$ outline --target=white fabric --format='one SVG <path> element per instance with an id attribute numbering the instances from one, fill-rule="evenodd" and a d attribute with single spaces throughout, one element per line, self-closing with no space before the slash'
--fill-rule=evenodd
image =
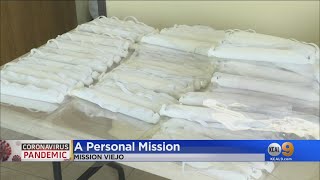
<path id="1" fill-rule="evenodd" d="M 203 102 L 206 100 L 211 100 L 212 104 L 215 101 L 217 106 L 225 107 L 229 109 L 236 110 L 251 112 L 264 113 L 274 115 L 281 115 L 290 114 L 292 111 L 292 105 L 288 103 L 281 101 L 277 101 L 270 99 L 262 97 L 257 97 L 249 95 L 231 93 L 207 92 L 190 92 L 181 96 L 179 100 L 180 103 L 187 105 L 199 106 L 203 106 Z"/>
<path id="2" fill-rule="evenodd" d="M 131 16 L 125 17 L 124 20 L 119 20 L 118 18 L 114 17 L 108 18 L 104 16 L 101 16 L 93 21 L 100 23 L 104 25 L 107 25 L 119 27 L 127 29 L 131 29 L 132 31 L 136 31 L 142 35 L 148 34 L 153 32 L 157 31 L 156 29 L 141 22 L 136 19 L 135 17 Z"/>
<path id="3" fill-rule="evenodd" d="M 57 54 L 45 51 L 45 50 L 40 51 L 38 50 L 34 50 L 30 57 L 34 57 L 42 59 L 45 59 L 58 62 L 74 65 L 79 65 L 88 66 L 94 71 L 101 72 L 99 73 L 107 71 L 108 65 L 98 60 L 92 59 L 81 58 L 73 56 Z"/>
<path id="4" fill-rule="evenodd" d="M 92 70 L 90 68 L 83 66 L 77 65 L 70 65 L 63 63 L 56 62 L 42 59 L 27 57 L 29 58 L 25 58 L 22 60 L 18 61 L 19 64 L 23 64 L 26 67 L 33 68 L 38 70 L 51 72 L 53 73 L 57 73 L 61 76 L 69 77 L 78 81 L 82 81 L 84 84 L 88 85 L 92 83 L 93 81 L 91 74 L 92 74 Z"/>
<path id="5" fill-rule="evenodd" d="M 2 94 L 30 99 L 52 103 L 62 103 L 64 99 L 64 94 L 63 94 L 58 91 L 53 89 L 49 89 L 39 88 L 32 85 L 23 85 L 15 83 L 11 83 L 3 79 L 1 79 L 1 94 Z"/>
<path id="6" fill-rule="evenodd" d="M 31 84 L 37 87 L 47 89 L 53 89 L 63 94 L 67 94 L 67 93 L 70 89 L 65 85 L 49 79 L 45 79 L 39 78 L 33 76 L 21 74 L 9 71 L 3 70 L 1 72 L 1 80 L 5 80 L 9 82 L 17 83 L 22 85 L 26 85 Z"/>
<path id="7" fill-rule="evenodd" d="M 168 80 L 163 79 L 153 76 L 153 77 L 137 72 L 116 71 L 112 71 L 114 72 L 107 74 L 109 75 L 104 77 L 108 77 L 109 78 L 110 77 L 118 81 L 125 83 L 133 83 L 141 86 L 145 88 L 153 90 L 156 92 L 169 93 L 167 94 L 172 95 L 176 97 L 180 97 L 180 94 L 193 90 L 193 87 L 187 86 L 183 86 L 175 84 Z"/>
<path id="8" fill-rule="evenodd" d="M 320 83 L 320 67 L 319 60 L 318 62 L 314 64 L 314 75 L 315 79 L 319 82 L 317 83 Z"/>
<path id="9" fill-rule="evenodd" d="M 303 118 L 294 115 L 286 116 L 283 118 L 273 118 L 267 119 L 264 117 L 255 116 L 255 117 L 251 116 L 247 113 L 242 113 L 235 111 L 229 110 L 225 108 L 221 108 L 216 106 L 215 102 L 211 102 L 211 100 L 204 101 L 204 105 L 210 107 L 216 112 L 212 113 L 212 118 L 226 126 L 228 129 L 236 131 L 239 130 L 246 130 L 248 129 L 262 131 L 273 131 L 289 133 L 294 133 L 301 137 L 312 137 L 319 140 L 319 117 L 315 117 L 311 116 L 303 116 Z M 307 119 L 310 117 L 312 118 L 309 120 Z"/>
<path id="10" fill-rule="evenodd" d="M 120 28 L 116 28 L 109 26 L 101 26 L 94 24 L 90 23 L 88 24 L 84 24 L 80 25 L 75 29 L 78 31 L 90 32 L 98 34 L 108 35 L 117 36 L 131 41 L 132 42 L 136 42 L 139 40 L 140 36 L 136 33 L 131 32 Z"/>
<path id="11" fill-rule="evenodd" d="M 268 62 L 280 63 L 301 64 L 310 64 L 314 63 L 314 59 L 310 59 L 304 55 L 296 52 L 296 51 L 288 49 L 271 49 L 256 47 L 238 47 L 226 44 L 219 46 L 209 52 L 209 56 L 217 57 L 221 58 L 237 60 L 263 61 Z"/>
<path id="12" fill-rule="evenodd" d="M 57 38 L 53 40 L 49 40 L 47 44 L 48 47 L 55 47 L 72 50 L 76 51 L 80 51 L 80 53 L 83 49 L 85 50 L 84 52 L 90 51 L 94 53 L 95 54 L 101 54 L 99 55 L 108 54 L 106 53 L 117 55 L 115 56 L 125 57 L 128 55 L 128 51 L 117 47 L 111 46 L 98 46 L 91 43 L 84 42 L 80 42 L 80 43 L 75 41 L 62 39 L 58 36 Z M 54 46 L 53 44 L 54 42 Z"/>
<path id="13" fill-rule="evenodd" d="M 260 132 L 259 133 L 248 130 L 246 131 L 232 131 L 225 129 L 220 129 L 209 127 L 204 127 L 197 123 L 189 121 L 182 119 L 171 119 L 161 125 L 161 130 L 156 133 L 151 139 L 170 139 L 174 140 L 179 139 L 193 139 L 202 140 L 206 139 L 210 140 L 215 139 L 233 139 L 279 139 L 281 137 L 275 137 L 276 133 Z M 186 162 L 182 164 L 186 164 L 193 167 L 199 172 L 204 173 L 216 179 L 226 179 L 226 177 L 233 179 L 246 178 L 244 177 L 259 178 L 261 175 L 261 171 L 266 171 L 270 173 L 272 172 L 275 166 L 272 162 L 238 162 L 234 163 L 228 162 Z M 183 169 L 188 172 L 193 169 Z M 224 173 L 230 174 L 231 175 L 223 176 Z"/>
<path id="14" fill-rule="evenodd" d="M 234 46 L 251 47 L 257 47 L 275 49 L 284 49 L 291 50 L 297 53 L 304 55 L 304 56 L 312 61 L 315 59 L 319 58 L 319 48 L 317 45 L 310 43 L 300 42 L 296 40 L 282 38 L 253 32 L 243 31 L 232 31 L 232 30 L 227 33 L 225 43 L 230 44 Z"/>
<path id="15" fill-rule="evenodd" d="M 153 137 L 153 139 L 171 139 L 173 140 L 178 139 L 207 140 L 246 140 L 250 139 L 255 140 L 281 139 L 288 138 L 279 133 L 275 132 L 261 131 L 248 130 L 240 131 L 232 131 L 225 128 L 222 124 L 218 123 L 208 123 L 208 126 L 204 126 L 197 122 L 188 120 L 175 118 L 171 118 L 171 119 L 161 124 L 161 130 L 156 133 Z"/>
<path id="16" fill-rule="evenodd" d="M 291 105 L 293 110 L 296 111 L 308 113 L 308 114 L 319 115 L 319 102 L 313 101 L 305 101 L 300 99 L 277 95 L 254 91 L 238 89 L 219 87 L 217 87 L 210 90 L 215 93 L 229 93 L 242 95 L 251 96 L 257 98 L 271 99 L 269 100 L 272 101 L 278 102 L 276 101 L 287 103 Z"/>
<path id="17" fill-rule="evenodd" d="M 71 95 L 78 97 L 96 104 L 105 109 L 107 109 L 113 112 L 118 112 L 150 123 L 156 123 L 158 122 L 160 118 L 159 114 L 155 112 L 148 108 L 143 107 L 128 101 L 109 95 L 97 90 L 89 88 L 84 88 L 80 89 L 76 89 L 71 92 Z"/>
<path id="18" fill-rule="evenodd" d="M 118 47 L 119 49 L 123 49 L 127 50 L 131 45 L 132 43 L 129 41 L 124 39 L 102 35 L 92 33 L 77 31 L 72 31 L 61 35 L 60 38 L 66 40 L 70 40 L 80 42 L 85 42 L 95 44 L 97 45 L 110 46 Z"/>
<path id="19" fill-rule="evenodd" d="M 240 31 L 232 31 L 231 29 L 231 32 L 227 33 L 226 39 L 225 41 L 230 44 L 233 44 L 241 46 L 251 46 L 256 47 L 275 48 L 286 48 L 291 46 L 293 42 L 292 40 L 287 39 L 279 37 L 264 34 L 254 33 L 256 32 Z"/>
<path id="20" fill-rule="evenodd" d="M 214 101 L 213 103 L 210 99 L 204 101 L 204 105 L 210 107 L 210 108 L 180 105 L 163 105 L 160 111 L 160 115 L 169 116 L 169 117 L 186 119 L 188 120 L 197 122 L 201 124 L 206 127 L 210 127 L 208 123 L 221 123 L 227 128 L 233 131 L 246 130 L 269 131 L 289 133 L 293 133 L 301 137 L 307 138 L 312 137 L 319 140 L 319 117 L 311 116 L 300 116 L 295 114 L 291 114 L 282 118 L 274 118 L 274 117 L 256 113 L 248 113 L 237 111 L 230 110 L 224 107 L 218 107 Z M 215 126 L 216 128 L 219 126 Z"/>
<path id="21" fill-rule="evenodd" d="M 28 110 L 38 112 L 38 111 L 45 112 L 51 112 L 55 111 L 58 107 L 58 105 L 57 104 L 49 103 L 41 101 L 36 101 L 31 99 L 27 99 L 18 97 L 1 94 L 0 101 L 2 103 L 19 107 L 22 107 L 28 109 Z"/>
<path id="22" fill-rule="evenodd" d="M 64 74 L 60 73 L 49 72 L 42 68 L 36 69 L 32 66 L 31 67 L 23 64 L 17 63 L 7 63 L 3 69 L 3 70 L 7 70 L 9 71 L 32 76 L 45 79 L 52 80 L 62 84 L 65 84 L 69 86 L 73 86 L 82 87 L 84 84 L 81 82 L 77 82 L 76 80 L 69 77 L 66 77 Z"/>
<path id="23" fill-rule="evenodd" d="M 167 35 L 157 34 L 149 34 L 151 35 L 144 36 L 141 40 L 141 42 L 159 46 L 161 46 L 187 52 L 192 53 L 208 56 L 208 52 L 210 49 L 215 47 L 215 44 L 207 42 L 193 40 L 189 39 L 185 39 L 177 37 Z"/>
<path id="24" fill-rule="evenodd" d="M 113 64 L 113 62 L 120 62 L 121 58 L 122 57 L 111 54 L 98 55 L 96 54 L 83 52 L 79 52 L 65 49 L 60 49 L 56 47 L 51 48 L 46 46 L 42 46 L 44 47 L 40 47 L 38 50 L 42 51 L 49 52 L 56 54 L 67 55 L 79 58 L 84 58 L 90 60 L 97 60 L 102 62 L 103 63 L 107 64 L 108 67 L 111 67 Z"/>
<path id="25" fill-rule="evenodd" d="M 285 96 L 293 98 L 296 98 L 308 101 L 313 101 L 318 102 L 319 100 L 319 95 L 316 91 L 309 87 L 300 86 L 296 86 L 289 83 L 279 82 L 274 81 L 255 78 L 241 76 L 233 75 L 222 73 L 215 73 L 212 79 L 212 82 L 216 82 L 219 86 L 231 88 L 236 88 L 255 91 L 273 94 Z"/>
<path id="26" fill-rule="evenodd" d="M 207 26 L 193 25 L 195 26 L 181 25 L 175 25 L 174 27 L 162 29 L 159 34 L 165 35 L 169 35 L 181 38 L 207 42 L 216 43 L 220 44 L 225 38 L 225 32 L 221 30 L 215 30 L 212 28 Z"/>
<path id="27" fill-rule="evenodd" d="M 311 64 L 298 64 L 282 63 L 274 63 L 275 66 L 278 67 L 291 71 L 306 77 L 306 78 L 313 79 L 313 71 L 314 73 L 313 65 Z"/>
<path id="28" fill-rule="evenodd" d="M 152 109 L 154 112 L 158 112 L 163 104 L 167 104 L 176 103 L 177 101 L 173 98 L 165 94 L 160 93 L 156 93 L 147 89 L 144 89 L 139 86 L 137 86 L 133 84 L 125 84 L 120 82 L 114 81 L 103 81 L 92 87 L 92 89 L 94 89 L 117 98 L 123 99 L 136 104 L 143 107 Z"/>
<path id="29" fill-rule="evenodd" d="M 313 79 L 308 78 L 299 74 L 284 70 L 277 68 L 268 67 L 264 66 L 247 63 L 231 61 L 224 61 L 219 64 L 219 72 L 220 72 L 237 75 L 253 77 L 267 79 L 275 81 L 278 81 L 292 83 L 304 85 L 309 85 L 312 83 Z"/>

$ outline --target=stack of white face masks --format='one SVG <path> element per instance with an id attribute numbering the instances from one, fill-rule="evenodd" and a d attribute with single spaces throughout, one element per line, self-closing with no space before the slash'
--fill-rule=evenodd
<path id="1" fill-rule="evenodd" d="M 229 92 L 240 95 L 247 94 L 250 96 L 255 94 L 255 97 L 262 97 L 269 98 L 273 101 L 278 101 L 286 102 L 292 105 L 292 110 L 315 115 L 319 115 L 319 68 L 318 64 L 319 60 L 319 49 L 315 44 L 300 42 L 293 40 L 246 31 L 234 30 L 226 33 L 226 37 L 222 44 L 211 52 L 213 56 L 223 58 L 219 63 L 217 70 L 212 77 L 212 83 L 219 88 L 212 89 L 213 92 Z"/>
<path id="2" fill-rule="evenodd" d="M 1 94 L 4 95 L 14 96 L 23 98 L 59 104 L 63 102 L 65 97 L 72 88 L 82 86 L 85 84 L 91 84 L 93 80 L 92 76 L 93 72 L 91 68 L 81 65 L 73 65 L 30 56 L 21 59 L 17 62 L 8 63 L 1 71 Z M 2 101 L 2 102 L 11 104 L 12 103 Z"/>
<path id="3" fill-rule="evenodd" d="M 89 85 L 93 83 L 101 73 L 104 73 L 112 68 L 128 55 L 128 49 L 132 46 L 132 42 L 115 35 L 110 36 L 87 32 L 71 31 L 59 36 L 55 39 L 49 40 L 47 44 L 37 49 L 32 49 L 29 55 L 16 62 L 8 63 L 1 71 L 1 102 L 12 105 L 24 107 L 29 109 L 49 112 L 55 109 L 48 105 L 43 105 L 46 103 L 52 103 L 55 108 L 64 101 L 66 96 L 72 89 Z M 25 99 L 30 100 L 28 104 Z M 40 101 L 38 105 L 34 102 Z M 49 108 L 42 108 L 42 105 Z M 24 99 L 19 99 L 19 97 Z"/>
<path id="4" fill-rule="evenodd" d="M 174 27 L 166 29 L 161 30 L 161 32 L 148 35 L 142 38 L 141 42 L 150 44 L 164 47 L 178 50 L 186 52 L 208 56 L 210 51 L 214 48 L 221 43 L 225 35 L 225 31 L 215 30 L 207 26 L 199 26 L 175 25 Z"/>
<path id="5" fill-rule="evenodd" d="M 236 30 L 230 30 L 226 32 L 226 37 L 222 45 L 215 48 L 213 52 L 209 55 L 222 58 L 242 60 L 259 61 L 271 62 L 278 63 L 301 64 L 313 64 L 317 58 L 319 60 L 319 48 L 315 45 L 310 43 L 298 42 L 298 41 L 252 32 Z"/>
<path id="6" fill-rule="evenodd" d="M 205 127 L 197 123 L 191 121 L 187 121 L 183 119 L 177 119 L 173 118 L 165 122 L 161 125 L 161 130 L 154 135 L 151 139 L 195 139 L 199 140 L 230 139 L 234 140 L 235 139 L 283 139 L 282 135 L 269 132 L 257 132 L 249 130 L 245 131 L 232 131 L 225 129 L 214 128 L 213 126 Z M 275 167 L 273 163 L 256 162 L 252 163 L 245 163 L 237 162 L 233 163 L 211 162 L 183 162 L 184 171 L 189 171 L 193 169 L 185 169 L 184 164 L 193 167 L 197 171 L 205 174 L 211 177 L 218 179 L 258 179 L 262 176 L 264 172 L 271 173 Z"/>
<path id="7" fill-rule="evenodd" d="M 118 18 L 114 17 L 109 18 L 102 16 L 100 16 L 92 21 L 78 26 L 77 29 L 78 31 L 87 32 L 91 32 L 93 33 L 106 35 L 119 37 L 122 39 L 126 39 L 131 41 L 132 42 L 138 42 L 144 35 L 152 33 L 157 31 L 157 30 L 143 23 L 138 21 L 136 18 L 131 16 L 124 18 L 124 20 L 119 20 Z"/>
<path id="8" fill-rule="evenodd" d="M 206 99 L 202 104 L 206 107 L 201 107 L 182 105 L 163 105 L 160 111 L 160 115 L 176 118 L 184 119 L 197 122 L 206 127 L 222 128 L 226 128 L 234 131 L 245 130 L 268 131 L 282 133 L 293 133 L 302 138 L 310 139 L 319 139 L 319 117 L 311 115 L 308 115 L 296 112 L 292 112 L 289 114 L 280 114 L 272 113 L 274 114 L 263 112 L 265 113 L 255 113 L 251 110 L 245 109 L 247 111 L 229 110 L 233 108 L 226 107 L 227 102 L 223 102 L 226 104 L 219 103 L 214 99 Z"/>
<path id="9" fill-rule="evenodd" d="M 181 94 L 199 89 L 206 86 L 213 71 L 213 67 L 209 59 L 202 59 L 195 57 L 191 57 L 184 53 L 177 53 L 174 51 L 165 49 L 155 49 L 149 46 L 140 46 L 130 59 L 105 75 L 100 76 L 98 83 L 90 88 L 80 88 L 71 92 L 72 95 L 99 105 L 101 107 L 114 112 L 118 112 L 150 123 L 157 123 L 160 117 L 158 113 L 163 104 L 172 104 L 178 101 L 174 98 L 179 98 Z"/>
<path id="10" fill-rule="evenodd" d="M 236 75 L 249 76 L 271 80 L 298 84 L 311 85 L 316 82 L 317 89 L 319 86 L 319 48 L 317 45 L 310 43 L 300 42 L 293 39 L 287 39 L 253 32 L 236 30 L 226 31 L 226 37 L 222 44 L 211 51 L 209 56 L 218 57 L 227 60 L 233 60 L 230 62 L 225 62 L 221 64 L 221 72 L 228 73 Z"/>

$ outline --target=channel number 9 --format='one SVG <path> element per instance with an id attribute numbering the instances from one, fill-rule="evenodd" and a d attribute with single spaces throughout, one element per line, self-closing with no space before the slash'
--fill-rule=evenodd
<path id="1" fill-rule="evenodd" d="M 294 152 L 294 147 L 292 143 L 290 142 L 285 142 L 284 144 L 283 142 L 281 149 L 282 147 L 282 155 L 288 157 L 292 156 L 292 155 Z"/>

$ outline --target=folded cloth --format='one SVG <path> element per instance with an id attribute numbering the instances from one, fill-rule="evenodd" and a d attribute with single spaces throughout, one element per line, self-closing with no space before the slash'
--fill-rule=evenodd
<path id="1" fill-rule="evenodd" d="M 245 31 L 237 30 L 227 30 L 225 42 L 226 44 L 230 44 L 234 46 L 251 47 L 258 47 L 272 49 L 289 49 L 301 54 L 305 56 L 309 59 L 319 59 L 319 48 L 316 44 L 303 42 L 300 42 L 294 39 L 287 39 L 279 37 L 269 35 L 261 34 L 254 32 Z"/>
<path id="2" fill-rule="evenodd" d="M 219 92 L 189 92 L 181 96 L 179 100 L 180 103 L 187 105 L 200 106 L 204 106 L 204 101 L 211 100 L 212 103 L 215 102 L 217 106 L 225 107 L 229 109 L 250 112 L 259 113 L 263 113 L 273 115 L 281 115 L 290 114 L 292 111 L 292 105 L 286 102 L 279 100 L 273 100 L 268 98 L 252 96 L 250 95 L 231 93 L 225 92 L 227 93 Z"/>
<path id="3" fill-rule="evenodd" d="M 224 61 L 219 64 L 219 70 L 217 71 L 221 72 L 236 75 L 246 76 L 265 79 L 269 80 L 285 82 L 292 83 L 298 85 L 309 85 L 313 82 L 313 78 L 308 78 L 299 74 L 289 71 L 285 70 L 275 67 L 269 67 L 261 65 L 257 65 L 249 63 L 240 62 L 232 61 Z"/>
<path id="4" fill-rule="evenodd" d="M 255 113 L 251 113 L 231 110 L 224 107 L 220 107 L 210 100 L 205 100 L 204 105 L 211 108 L 180 105 L 163 105 L 160 111 L 160 115 L 168 116 L 174 118 L 180 118 L 189 120 L 197 122 L 201 124 L 206 127 L 208 127 L 208 123 L 221 123 L 227 128 L 233 131 L 245 130 L 252 129 L 250 130 L 267 131 L 281 132 L 288 133 L 293 133 L 301 137 L 308 138 L 313 137 L 311 138 L 319 139 L 319 117 L 308 115 L 310 116 L 295 114 L 286 115 L 280 118 L 276 118 L 272 116 L 263 114 Z"/>
<path id="5" fill-rule="evenodd" d="M 185 39 L 173 36 L 168 35 L 156 34 L 149 34 L 151 35 L 144 36 L 141 40 L 141 42 L 150 44 L 169 48 L 186 52 L 204 55 L 204 56 L 208 56 L 208 53 L 210 49 L 215 47 L 215 44 L 209 42 L 199 41 L 189 39 Z"/>
<path id="6" fill-rule="evenodd" d="M 48 102 L 51 103 L 58 103 L 58 104 L 62 103 L 65 97 L 66 96 L 62 93 L 54 89 L 50 89 L 40 88 L 33 85 L 24 85 L 12 82 L 8 82 L 7 80 L 3 79 L 1 79 L 1 94 L 29 99 L 35 100 Z"/>
<path id="7" fill-rule="evenodd" d="M 1 93 L 0 102 L 2 103 L 19 107 L 22 107 L 28 109 L 28 110 L 38 112 L 38 111 L 42 112 L 46 112 L 49 113 L 54 111 L 59 107 L 58 104 L 50 103 L 44 101 L 40 101 L 29 99 L 13 96 L 2 94 Z"/>
<path id="8" fill-rule="evenodd" d="M 296 86 L 289 83 L 280 82 L 262 79 L 242 76 L 228 74 L 222 73 L 215 73 L 212 79 L 212 82 L 214 82 L 223 87 L 224 87 L 249 90 L 261 92 L 273 94 L 285 96 L 293 98 L 296 98 L 308 101 L 312 101 L 319 102 L 319 95 L 317 91 L 309 87 L 305 86 Z"/>
<path id="9" fill-rule="evenodd" d="M 175 25 L 174 27 L 162 29 L 159 34 L 165 35 L 169 35 L 185 39 L 208 42 L 216 44 L 216 43 L 220 44 L 225 38 L 225 31 L 219 30 L 214 30 L 213 28 L 206 26 L 196 25 L 192 26 L 186 25 Z"/>
<path id="10" fill-rule="evenodd" d="M 311 58 L 307 56 L 297 52 L 291 49 L 276 49 L 256 47 L 243 47 L 233 46 L 228 44 L 224 44 L 210 50 L 209 55 L 210 56 L 221 58 L 237 60 L 241 60 L 260 61 L 278 63 L 301 64 L 313 64 L 315 60 L 315 59 Z"/>
<path id="11" fill-rule="evenodd" d="M 72 91 L 71 92 L 71 96 L 72 95 L 96 104 L 105 109 L 109 110 L 113 112 L 118 112 L 149 123 L 156 123 L 159 121 L 160 117 L 158 113 L 153 111 L 149 108 L 146 108 L 126 100 L 118 98 L 119 97 L 114 97 L 111 95 L 104 93 L 99 90 L 90 88 L 82 88 L 80 89 L 76 89 Z"/>
<path id="12" fill-rule="evenodd" d="M 45 59 L 58 62 L 63 63 L 74 65 L 81 65 L 88 66 L 94 71 L 101 72 L 105 72 L 109 66 L 109 65 L 98 60 L 90 58 L 90 59 L 85 58 L 81 58 L 73 56 L 67 55 L 58 54 L 50 52 L 48 52 L 44 50 L 40 51 L 41 50 L 34 50 L 32 54 L 28 57 L 34 57 L 42 59 Z"/>

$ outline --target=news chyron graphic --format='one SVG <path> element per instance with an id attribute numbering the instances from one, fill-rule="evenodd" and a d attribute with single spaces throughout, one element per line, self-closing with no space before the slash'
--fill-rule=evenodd
<path id="1" fill-rule="evenodd" d="M 289 142 L 285 142 L 281 144 L 281 145 L 277 143 L 271 143 L 268 147 L 268 152 L 271 157 L 270 156 L 270 160 L 275 161 L 292 161 L 291 155 L 292 156 L 294 152 L 294 147 L 293 143 Z"/>
<path id="2" fill-rule="evenodd" d="M 72 141 L 68 140 L 11 140 L 1 140 L 0 149 L 0 157 L 2 162 L 7 161 L 67 161 L 72 160 L 73 155 L 72 154 L 73 150 L 72 145 Z"/>

